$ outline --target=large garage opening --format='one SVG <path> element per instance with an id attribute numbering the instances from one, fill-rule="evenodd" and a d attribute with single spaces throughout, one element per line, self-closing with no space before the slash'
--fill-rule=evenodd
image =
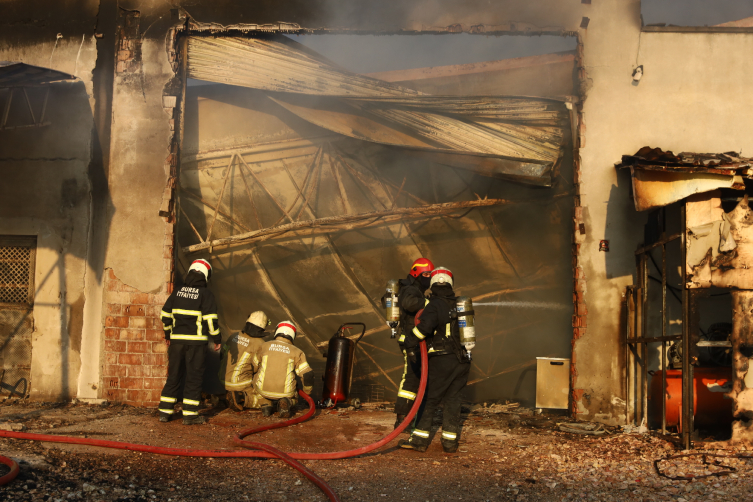
<path id="1" fill-rule="evenodd" d="M 570 357 L 572 333 L 573 151 L 571 125 L 575 67 L 575 39 L 548 37 L 290 35 L 266 34 L 231 36 L 197 33 L 187 35 L 187 88 L 180 162 L 176 242 L 176 278 L 194 258 L 209 258 L 216 270 L 212 288 L 217 296 L 224 338 L 242 328 L 249 313 L 262 308 L 275 322 L 292 319 L 304 334 L 298 343 L 321 374 L 327 342 L 343 322 L 365 322 L 367 334 L 358 345 L 352 393 L 363 401 L 394 400 L 403 369 L 402 355 L 386 324 L 380 302 L 387 280 L 406 277 L 410 264 L 421 255 L 454 271 L 457 293 L 474 298 L 477 338 L 467 397 L 475 402 L 512 400 L 534 404 L 536 357 Z"/>

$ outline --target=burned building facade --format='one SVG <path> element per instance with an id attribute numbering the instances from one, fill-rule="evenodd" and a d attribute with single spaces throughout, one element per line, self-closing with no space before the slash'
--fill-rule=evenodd
<path id="1" fill-rule="evenodd" d="M 358 349 L 354 385 L 364 399 L 393 399 L 404 368 L 378 305 L 387 279 L 403 276 L 412 260 L 421 255 L 456 272 L 458 291 L 478 303 L 476 352 L 468 397 L 474 401 L 513 399 L 533 403 L 536 357 L 571 358 L 570 411 L 579 418 L 620 424 L 635 418 L 627 345 L 628 291 L 640 281 L 636 259 L 650 211 L 636 211 L 634 177 L 614 164 L 648 144 L 676 152 L 752 152 L 745 109 L 750 106 L 752 29 L 744 27 L 683 28 L 642 26 L 639 1 L 549 2 L 546 7 L 516 0 L 501 2 L 278 2 L 273 4 L 81 1 L 35 5 L 8 1 L 0 41 L 0 60 L 21 64 L 0 66 L 0 104 L 5 108 L 0 135 L 0 238 L 3 291 L 0 307 L 6 384 L 13 388 L 24 374 L 31 399 L 111 400 L 146 405 L 156 402 L 165 376 L 165 347 L 158 315 L 163 302 L 195 256 L 212 260 L 223 336 L 241 328 L 249 312 L 263 308 L 276 320 L 290 318 L 301 326 L 303 346 L 321 372 L 325 342 L 342 322 L 361 321 L 369 328 Z M 294 35 L 350 37 L 380 35 L 394 37 L 562 37 L 574 50 L 510 59 L 362 73 L 344 68 Z M 35 82 L 33 67 L 58 72 Z M 14 342 L 24 345 L 24 357 L 11 352 Z"/>

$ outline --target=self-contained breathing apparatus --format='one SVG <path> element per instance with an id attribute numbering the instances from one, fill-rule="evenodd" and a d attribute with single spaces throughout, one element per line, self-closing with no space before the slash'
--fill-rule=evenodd
<path id="1" fill-rule="evenodd" d="M 391 279 L 387 281 L 386 294 L 383 298 L 383 307 L 385 310 L 385 316 L 387 323 L 391 330 L 391 339 L 396 338 L 400 321 L 400 311 L 398 297 L 400 286 L 399 280 Z"/>
<path id="2" fill-rule="evenodd" d="M 475 346 L 475 315 L 470 297 L 456 297 L 454 305 L 444 298 L 438 297 L 449 308 L 450 328 L 449 336 L 442 337 L 436 334 L 432 343 L 435 353 L 446 353 L 450 352 L 446 346 L 446 340 L 449 338 L 452 344 L 452 350 L 461 362 L 466 361 L 470 362 L 472 360 L 471 351 Z"/>

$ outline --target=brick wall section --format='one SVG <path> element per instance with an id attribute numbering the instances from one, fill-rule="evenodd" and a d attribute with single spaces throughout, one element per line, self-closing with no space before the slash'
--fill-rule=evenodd
<path id="1" fill-rule="evenodd" d="M 581 161 L 579 150 L 585 146 L 585 117 L 583 111 L 583 104 L 588 87 L 588 79 L 583 57 L 583 44 L 579 37 L 576 58 L 577 75 L 579 83 L 579 94 L 580 100 L 573 108 L 576 118 L 573 125 L 575 129 L 573 149 L 575 201 L 574 207 L 572 260 L 573 272 L 573 295 L 574 313 L 572 319 L 572 325 L 573 331 L 571 357 L 571 397 L 570 401 L 572 417 L 577 417 L 578 409 L 578 403 L 583 397 L 584 391 L 575 387 L 577 372 L 577 366 L 575 346 L 577 341 L 586 334 L 587 326 L 587 306 L 585 301 L 586 285 L 586 277 L 580 261 L 580 254 L 581 246 L 586 239 L 587 229 L 584 221 L 580 195 L 581 175 Z"/>
<path id="2" fill-rule="evenodd" d="M 173 261 L 172 257 L 173 225 L 168 223 L 166 229 L 164 252 L 163 258 L 166 271 L 164 293 L 153 294 L 142 292 L 121 282 L 111 268 L 107 270 L 105 288 L 104 366 L 102 372 L 102 399 L 140 406 L 157 406 L 167 371 L 167 349 L 159 313 L 171 290 Z"/>

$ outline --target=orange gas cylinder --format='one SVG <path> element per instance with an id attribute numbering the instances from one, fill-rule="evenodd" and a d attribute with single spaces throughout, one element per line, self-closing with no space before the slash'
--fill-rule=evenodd
<path id="1" fill-rule="evenodd" d="M 732 421 L 732 401 L 724 395 L 732 390 L 732 370 L 728 367 L 712 367 L 708 368 L 694 368 L 694 423 L 696 427 L 714 427 L 730 425 Z M 680 423 L 682 395 L 682 370 L 667 370 L 666 382 L 667 386 L 666 419 L 667 426 L 677 427 Z M 651 379 L 648 400 L 650 428 L 661 428 L 662 371 L 656 371 Z"/>

